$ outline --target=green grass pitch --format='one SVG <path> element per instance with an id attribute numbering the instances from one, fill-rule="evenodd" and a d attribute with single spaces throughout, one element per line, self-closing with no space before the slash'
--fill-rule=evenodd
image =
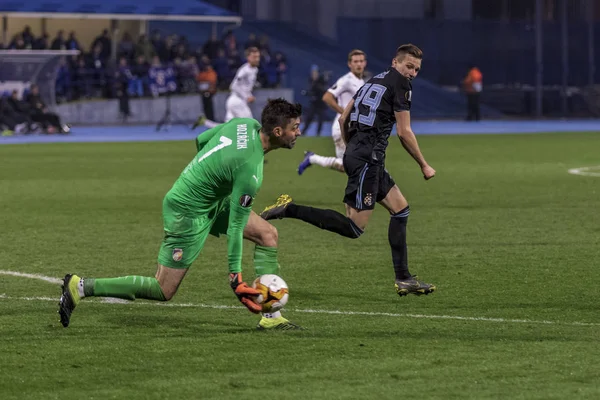
<path id="1" fill-rule="evenodd" d="M 227 282 L 226 239 L 210 238 L 172 301 L 162 306 L 139 300 L 125 304 L 109 304 L 96 299 L 83 302 L 74 313 L 68 330 L 61 327 L 56 309 L 60 289 L 55 283 L 0 274 L 0 399 L 271 399 L 535 399 L 600 399 L 600 178 L 567 174 L 569 168 L 600 165 L 600 133 L 571 134 L 419 136 L 422 151 L 439 174 L 425 183 L 416 164 L 392 137 L 386 165 L 412 206 L 408 230 L 410 271 L 439 287 L 434 295 L 400 298 L 395 294 L 387 235 L 388 215 L 378 206 L 364 236 L 354 242 L 295 220 L 274 221 L 279 231 L 282 272 L 292 291 L 285 316 L 307 328 L 304 332 L 255 332 L 257 317 L 241 309 Z M 70 271 L 86 276 L 153 275 L 162 234 L 161 199 L 194 154 L 194 142 L 16 145 L 0 146 L 0 269 L 59 278 Z M 299 178 L 295 169 L 304 149 L 333 154 L 331 138 L 301 138 L 295 149 L 268 153 L 264 183 L 254 209 L 259 211 L 282 193 L 291 194 L 298 203 L 343 210 L 344 175 L 314 166 Z M 253 279 L 252 245 L 245 245 L 245 280 Z"/>

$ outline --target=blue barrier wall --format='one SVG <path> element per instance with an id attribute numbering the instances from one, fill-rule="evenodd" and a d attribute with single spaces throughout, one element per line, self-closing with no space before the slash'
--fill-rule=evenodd
<path id="1" fill-rule="evenodd" d="M 64 122 L 76 125 L 116 125 L 123 122 L 119 111 L 119 99 L 112 100 L 97 100 L 66 103 L 57 106 L 54 110 L 62 117 Z M 131 99 L 130 106 L 132 116 L 126 121 L 133 124 L 156 124 L 164 115 L 167 108 L 167 97 L 151 98 Z M 200 114 L 203 114 L 202 101 L 200 95 L 184 95 L 171 97 L 171 121 L 191 123 L 196 120 Z M 268 99 L 282 97 L 289 101 L 293 100 L 293 91 L 289 89 L 261 89 L 254 92 L 256 100 L 250 107 L 255 118 L 260 119 L 261 112 Z M 215 117 L 216 121 L 223 121 L 225 117 L 225 103 L 229 94 L 225 92 L 218 92 L 213 98 Z"/>

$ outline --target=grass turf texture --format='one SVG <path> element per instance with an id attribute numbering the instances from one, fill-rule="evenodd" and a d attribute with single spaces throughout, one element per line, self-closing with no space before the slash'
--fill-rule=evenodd
<path id="1" fill-rule="evenodd" d="M 243 309 L 210 309 L 198 304 L 239 306 L 227 282 L 226 239 L 209 238 L 202 255 L 191 268 L 173 301 L 163 308 L 141 300 L 126 304 L 105 304 L 96 299 L 83 302 L 74 313 L 69 329 L 61 328 L 57 312 L 58 286 L 45 282 L 0 274 L 0 370 L 2 399 L 45 398 L 283 398 L 287 399 L 388 398 L 473 399 L 496 398 L 526 399 L 599 398 L 600 278 L 597 270 L 600 248 L 600 178 L 567 175 L 568 168 L 599 165 L 600 134 L 429 136 L 419 137 L 425 155 L 439 175 L 425 183 L 417 166 L 392 137 L 386 165 L 412 206 L 408 230 L 410 271 L 438 285 L 438 292 L 430 296 L 399 298 L 395 293 L 387 235 L 388 215 L 378 206 L 364 236 L 354 242 L 294 220 L 274 221 L 279 230 L 282 275 L 292 288 L 286 316 L 309 329 L 303 332 L 254 332 L 257 318 Z M 67 271 L 89 276 L 153 275 L 162 232 L 161 199 L 194 154 L 194 142 L 159 143 L 67 144 L 0 146 L 0 269 L 62 277 Z M 305 149 L 332 155 L 331 138 L 301 139 L 292 151 L 280 150 L 267 155 L 264 184 L 255 203 L 257 212 L 285 191 L 301 203 L 343 211 L 344 175 L 314 166 L 299 178 L 295 171 Z M 556 322 L 546 323 L 418 318 L 414 315 L 477 317 Z M 319 314 L 296 311 L 304 309 L 375 312 L 414 316 Z M 252 280 L 252 245 L 245 245 L 245 280 Z M 54 297 L 57 301 L 23 300 L 18 297 Z"/>

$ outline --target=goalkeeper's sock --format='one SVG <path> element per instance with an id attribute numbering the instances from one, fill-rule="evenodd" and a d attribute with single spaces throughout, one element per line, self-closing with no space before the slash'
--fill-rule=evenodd
<path id="1" fill-rule="evenodd" d="M 95 279 L 87 278 L 83 279 L 83 288 L 84 296 L 105 297 L 111 297 L 131 300 L 135 300 L 136 298 L 152 300 L 165 301 L 164 293 L 155 277 L 131 276 L 125 277 Z"/>
<path id="2" fill-rule="evenodd" d="M 255 273 L 257 277 L 267 274 L 279 274 L 279 265 L 277 259 L 277 247 L 268 247 L 257 245 L 256 244 L 254 254 L 254 259 Z M 263 318 L 277 318 L 281 317 L 281 312 L 279 311 L 272 313 L 262 313 Z"/>
<path id="3" fill-rule="evenodd" d="M 267 274 L 279 274 L 279 265 L 277 259 L 277 247 L 268 247 L 257 245 L 256 244 L 254 252 L 254 261 L 255 273 L 257 277 Z"/>
<path id="4" fill-rule="evenodd" d="M 351 219 L 336 211 L 329 209 L 322 209 L 290 203 L 285 210 L 285 218 L 294 218 L 302 220 L 322 229 L 330 231 L 349 238 L 357 238 L 361 236 L 363 232 Z"/>

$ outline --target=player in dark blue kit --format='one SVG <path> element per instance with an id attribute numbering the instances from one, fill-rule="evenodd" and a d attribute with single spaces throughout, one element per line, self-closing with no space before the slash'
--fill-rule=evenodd
<path id="1" fill-rule="evenodd" d="M 405 149 L 417 162 L 425 179 L 433 178 L 436 172 L 426 161 L 421 152 L 416 138 L 411 128 L 410 115 L 412 88 L 411 82 L 420 71 L 423 53 L 416 45 L 404 44 L 397 49 L 390 68 L 369 80 L 355 95 L 345 109 L 339 120 L 343 138 L 347 146 L 343 159 L 344 168 L 348 178 L 344 199 L 346 207 L 346 216 L 332 210 L 319 209 L 294 203 L 289 195 L 281 195 L 275 204 L 266 208 L 260 215 L 266 219 L 296 218 L 349 238 L 361 237 L 377 202 L 390 212 L 388 236 L 396 278 L 395 285 L 397 293 L 401 296 L 409 294 L 428 294 L 436 290 L 435 286 L 419 280 L 409 272 L 407 258 L 406 229 L 409 212 L 409 204 L 385 168 L 385 154 L 390 134 L 395 123 L 401 143 Z"/>

